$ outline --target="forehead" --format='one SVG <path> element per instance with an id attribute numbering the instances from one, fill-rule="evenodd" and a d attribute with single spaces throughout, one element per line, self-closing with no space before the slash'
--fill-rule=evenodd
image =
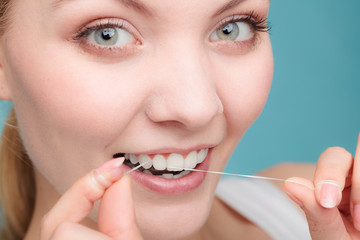
<path id="1" fill-rule="evenodd" d="M 153 1 L 145 0 L 100 0 L 103 2 L 115 2 L 125 7 L 136 11 L 148 16 L 153 16 L 160 7 L 165 7 L 165 9 L 180 9 L 188 7 L 194 8 L 205 9 L 211 8 L 211 6 L 217 7 L 213 15 L 219 15 L 224 12 L 241 4 L 247 2 L 262 2 L 262 4 L 269 4 L 271 0 L 195 0 L 197 1 L 189 0 L 183 0 L 179 1 L 169 0 L 151 0 Z M 51 3 L 52 9 L 55 10 L 62 8 L 64 5 L 76 2 L 87 1 L 85 0 L 49 0 Z"/>

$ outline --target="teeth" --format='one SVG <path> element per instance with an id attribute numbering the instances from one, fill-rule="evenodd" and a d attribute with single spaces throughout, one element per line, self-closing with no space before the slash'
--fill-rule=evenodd
<path id="1" fill-rule="evenodd" d="M 169 179 L 177 179 L 187 175 L 192 171 L 187 170 L 185 171 L 184 171 L 180 173 L 175 175 L 170 173 L 162 174 L 162 177 Z M 146 169 L 144 172 L 147 171 Z"/>
<path id="2" fill-rule="evenodd" d="M 173 179 L 178 179 L 178 178 L 182 177 L 182 173 L 178 173 L 180 174 L 173 175 Z"/>
<path id="3" fill-rule="evenodd" d="M 151 172 L 148 170 L 146 170 L 142 171 L 147 174 L 153 175 L 152 172 Z"/>
<path id="4" fill-rule="evenodd" d="M 184 167 L 184 159 L 182 155 L 175 153 L 171 153 L 167 160 L 167 170 L 172 171 L 182 171 Z"/>
<path id="5" fill-rule="evenodd" d="M 169 171 L 182 171 L 186 168 L 190 168 L 192 169 L 196 167 L 196 165 L 203 162 L 207 156 L 208 152 L 208 149 L 201 149 L 199 152 L 195 151 L 190 152 L 185 158 L 182 154 L 174 153 L 170 154 L 167 159 L 161 154 L 156 154 L 152 160 L 151 160 L 150 156 L 146 154 L 142 154 L 138 156 L 134 154 L 125 154 L 125 158 L 130 160 L 131 163 L 135 165 L 138 163 L 143 164 L 145 163 L 144 168 L 149 170 L 152 166 L 157 170 L 163 170 L 167 169 Z M 167 173 L 164 177 L 166 178 L 170 178 L 172 174 Z M 178 177 L 179 173 L 174 177 Z"/>
<path id="6" fill-rule="evenodd" d="M 183 171 L 182 173 L 179 173 L 183 175 L 181 176 L 185 176 L 191 173 L 191 171 L 189 170 L 185 170 L 187 171 Z"/>
<path id="7" fill-rule="evenodd" d="M 174 175 L 170 173 L 165 173 L 167 174 L 162 174 L 162 177 L 169 179 L 173 179 L 174 177 Z"/>
<path id="8" fill-rule="evenodd" d="M 165 170 L 167 166 L 167 163 L 165 159 L 162 155 L 157 154 L 157 156 L 156 154 L 153 160 L 153 167 L 157 170 Z"/>
<path id="9" fill-rule="evenodd" d="M 131 154 L 130 153 L 129 159 L 131 163 L 135 165 L 136 164 L 139 162 L 136 156 L 137 155 Z"/>
<path id="10" fill-rule="evenodd" d="M 197 161 L 198 155 L 196 151 L 192 151 L 185 159 L 184 164 L 184 168 L 195 168 L 197 164 Z"/>
<path id="11" fill-rule="evenodd" d="M 151 158 L 147 155 L 141 154 L 143 155 L 140 155 L 138 159 L 139 159 L 139 163 L 141 164 L 145 164 L 143 166 L 143 168 L 147 169 L 151 168 L 153 164 L 152 163 Z"/>
<path id="12" fill-rule="evenodd" d="M 205 159 L 208 153 L 208 149 L 201 149 L 199 153 L 197 154 L 198 158 L 197 159 L 197 163 L 202 163 Z"/>
<path id="13" fill-rule="evenodd" d="M 189 153 L 185 159 L 184 159 L 183 155 L 175 153 L 170 154 L 170 155 L 167 160 L 167 170 L 172 171 L 181 171 L 185 168 L 195 168 L 197 164 L 202 163 L 206 157 L 208 153 L 208 149 L 203 149 L 197 153 L 197 151 L 193 151 Z M 154 164 L 154 168 L 157 169 L 155 165 Z"/>
<path id="14" fill-rule="evenodd" d="M 179 178 L 187 175 L 192 171 L 187 170 L 180 173 L 181 174 L 174 175 L 174 178 Z"/>

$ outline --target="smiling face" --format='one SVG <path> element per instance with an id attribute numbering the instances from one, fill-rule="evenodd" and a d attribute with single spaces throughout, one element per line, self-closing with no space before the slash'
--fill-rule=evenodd
<path id="1" fill-rule="evenodd" d="M 15 0 L 11 13 L 12 21 L 1 41 L 1 61 L 18 119 L 20 132 L 26 149 L 36 168 L 62 194 L 76 179 L 117 155 L 126 153 L 128 169 L 147 159 L 151 159 L 149 171 L 157 175 L 137 171 L 132 174 L 133 190 L 137 219 L 145 238 L 171 239 L 186 236 L 197 230 L 206 221 L 218 177 L 194 172 L 190 174 L 182 171 L 182 167 L 206 169 L 221 171 L 241 137 L 262 110 L 271 84 L 273 64 L 270 41 L 265 29 L 269 4 L 268 0 L 245 0 L 241 1 L 217 0 L 150 1 L 120 0 L 69 0 L 63 1 L 49 0 L 27 1 Z M 182 226 L 182 231 L 175 231 L 172 226 Z"/>

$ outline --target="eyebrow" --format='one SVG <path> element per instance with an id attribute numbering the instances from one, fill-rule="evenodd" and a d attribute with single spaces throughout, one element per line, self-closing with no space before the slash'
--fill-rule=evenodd
<path id="1" fill-rule="evenodd" d="M 234 8 L 234 7 L 247 0 L 232 0 L 217 10 L 213 16 L 214 17 L 220 15 L 228 10 Z"/>
<path id="2" fill-rule="evenodd" d="M 217 10 L 213 16 L 214 17 L 220 15 L 228 10 L 229 10 L 236 7 L 237 6 L 241 3 L 246 1 L 248 0 L 231 0 L 231 1 L 227 3 L 222 7 L 218 10 Z M 271 3 L 271 0 L 265 0 L 265 2 Z"/>
<path id="3" fill-rule="evenodd" d="M 141 1 L 137 0 L 116 0 L 118 1 L 125 6 L 129 8 L 131 8 L 147 16 L 152 16 L 152 11 L 144 4 Z M 231 0 L 231 1 L 227 3 L 223 6 L 218 9 L 213 16 L 214 17 L 226 12 L 226 11 L 235 7 L 241 3 L 248 0 Z M 63 4 L 67 2 L 75 1 L 77 0 L 55 0 L 52 4 L 54 9 L 60 8 Z"/>
<path id="4" fill-rule="evenodd" d="M 152 14 L 150 10 L 141 2 L 136 0 L 116 0 L 118 1 L 125 6 L 133 9 L 144 14 L 144 15 L 151 16 Z M 67 2 L 76 1 L 74 0 L 56 0 L 52 3 L 52 7 L 55 9 L 61 8 L 61 6 L 65 4 Z"/>

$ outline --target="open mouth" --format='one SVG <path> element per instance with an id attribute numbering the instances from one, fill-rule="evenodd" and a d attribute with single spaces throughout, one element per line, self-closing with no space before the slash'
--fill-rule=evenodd
<path id="1" fill-rule="evenodd" d="M 149 155 L 145 154 L 140 154 L 140 155 L 125 153 L 120 153 L 114 154 L 114 158 L 119 157 L 125 157 L 124 164 L 131 168 L 135 168 L 141 164 L 145 164 L 143 166 L 136 170 L 145 174 L 147 174 L 168 179 L 177 179 L 187 175 L 192 171 L 187 169 L 194 169 L 200 164 L 204 161 L 208 154 L 209 149 L 205 148 L 207 149 L 195 150 L 185 154 L 174 153 L 154 154 Z"/>

